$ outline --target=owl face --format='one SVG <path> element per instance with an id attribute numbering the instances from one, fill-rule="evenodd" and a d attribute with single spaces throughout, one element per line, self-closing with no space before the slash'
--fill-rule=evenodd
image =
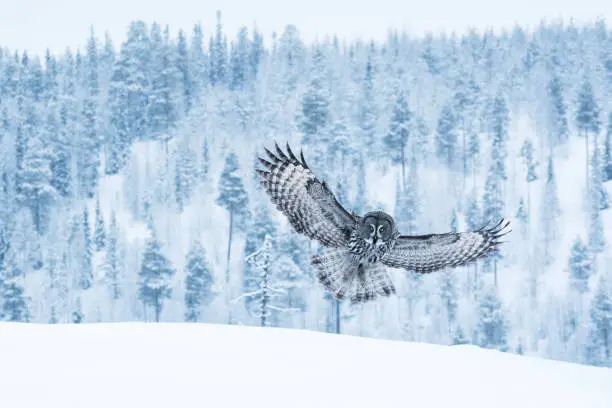
<path id="1" fill-rule="evenodd" d="M 375 211 L 366 214 L 363 218 L 359 230 L 359 235 L 368 243 L 372 245 L 381 245 L 386 243 L 393 238 L 395 227 L 394 220 L 387 214 L 379 211 Z"/>

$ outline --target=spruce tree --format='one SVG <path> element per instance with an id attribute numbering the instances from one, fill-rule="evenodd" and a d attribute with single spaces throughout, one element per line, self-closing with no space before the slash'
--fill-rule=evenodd
<path id="1" fill-rule="evenodd" d="M 571 249 L 569 263 L 570 288 L 581 294 L 589 293 L 589 279 L 592 273 L 592 263 L 589 250 L 578 236 L 574 241 Z"/>
<path id="2" fill-rule="evenodd" d="M 436 130 L 436 136 L 435 140 L 436 144 L 436 153 L 438 158 L 445 162 L 447 166 L 452 167 L 455 163 L 458 152 L 456 128 L 456 119 L 450 105 L 445 105 L 440 114 Z"/>
<path id="3" fill-rule="evenodd" d="M 172 292 L 170 279 L 174 276 L 175 271 L 170 262 L 162 253 L 160 245 L 153 231 L 152 237 L 148 239 L 144 253 L 141 268 L 139 272 L 140 283 L 139 294 L 139 298 L 143 303 L 144 306 L 153 308 L 155 315 L 155 321 L 159 323 L 165 299 L 170 299 Z"/>
<path id="4" fill-rule="evenodd" d="M 95 251 L 100 251 L 105 248 L 106 239 L 106 235 L 104 222 L 100 206 L 99 196 L 96 200 L 95 217 L 94 237 L 95 247 Z"/>
<path id="5" fill-rule="evenodd" d="M 477 313 L 477 323 L 476 332 L 474 337 L 478 345 L 485 348 L 497 349 L 501 351 L 508 351 L 508 336 L 509 326 L 502 307 L 502 303 L 497 292 L 494 288 L 488 288 L 480 300 Z"/>
<path id="6" fill-rule="evenodd" d="M 602 159 L 602 167 L 603 171 L 602 178 L 602 182 L 606 182 L 612 180 L 612 110 L 608 115 L 608 121 L 605 140 L 604 143 L 604 151 Z"/>
<path id="7" fill-rule="evenodd" d="M 546 182 L 544 189 L 540 213 L 541 227 L 541 233 L 540 238 L 542 246 L 542 261 L 544 265 L 550 264 L 553 259 L 553 248 L 556 242 L 559 237 L 558 220 L 561 214 L 557 192 L 556 179 L 552 156 L 548 156 L 548 160 Z"/>
<path id="8" fill-rule="evenodd" d="M 589 133 L 599 134 L 601 125 L 599 108 L 595 97 L 591 81 L 585 76 L 582 81 L 577 97 L 577 103 L 578 107 L 576 113 L 575 122 L 576 120 L 576 126 L 580 132 L 585 138 L 585 143 L 586 151 L 585 155 L 586 169 L 586 178 L 587 192 L 590 180 L 589 173 Z"/>
<path id="9" fill-rule="evenodd" d="M 219 194 L 216 203 L 227 210 L 229 214 L 228 238 L 226 264 L 225 289 L 227 295 L 229 296 L 230 268 L 230 259 L 233 235 L 235 230 L 240 230 L 244 228 L 244 224 L 249 215 L 248 202 L 248 198 L 241 178 L 238 173 L 239 169 L 237 153 L 231 152 L 226 158 L 224 167 L 219 179 Z"/>
<path id="10" fill-rule="evenodd" d="M 591 305 L 589 314 L 588 333 L 584 353 L 584 359 L 585 363 L 597 366 L 608 367 L 612 367 L 612 293 L 609 280 L 603 275 L 599 279 L 597 286 Z"/>
<path id="11" fill-rule="evenodd" d="M 560 144 L 567 142 L 569 133 L 565 102 L 564 101 L 563 90 L 563 85 L 559 77 L 555 75 L 549 82 L 547 91 L 550 101 L 550 113 L 549 146 L 554 147 Z"/>
<path id="12" fill-rule="evenodd" d="M 212 292 L 213 276 L 211 268 L 207 261 L 204 249 L 198 241 L 194 241 L 191 246 L 187 255 L 185 289 L 185 294 L 184 298 L 186 310 L 185 315 L 185 321 L 190 322 L 195 322 L 200 321 L 201 313 L 201 307 L 209 304 L 214 299 L 214 293 Z"/>
<path id="13" fill-rule="evenodd" d="M 384 136 L 383 141 L 393 164 L 400 164 L 402 169 L 402 185 L 406 185 L 406 176 L 405 172 L 406 158 L 406 148 L 409 140 L 410 132 L 410 126 L 412 118 L 412 113 L 408 106 L 405 93 L 402 90 L 398 95 L 395 104 L 391 120 L 390 121 L 388 133 Z"/>

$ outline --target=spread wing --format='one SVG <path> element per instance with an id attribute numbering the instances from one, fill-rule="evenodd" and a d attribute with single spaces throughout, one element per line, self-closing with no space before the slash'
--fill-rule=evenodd
<path id="1" fill-rule="evenodd" d="M 338 247 L 347 244 L 351 233 L 357 223 L 357 216 L 346 211 L 338 202 L 325 181 L 318 180 L 307 165 L 302 152 L 298 161 L 287 143 L 287 153 L 283 152 L 276 143 L 276 154 L 265 148 L 269 160 L 258 158 L 265 169 L 255 169 L 260 177 L 260 182 L 275 205 L 287 218 L 294 230 L 318 241 L 327 247 Z"/>
<path id="2" fill-rule="evenodd" d="M 381 262 L 388 266 L 396 268 L 402 268 L 420 273 L 430 273 L 448 267 L 458 267 L 487 256 L 496 250 L 500 243 L 499 238 L 511 231 L 503 231 L 509 225 L 509 221 L 502 225 L 503 218 L 495 227 L 468 232 L 423 235 L 419 236 L 399 236 L 394 247 L 381 258 Z"/>

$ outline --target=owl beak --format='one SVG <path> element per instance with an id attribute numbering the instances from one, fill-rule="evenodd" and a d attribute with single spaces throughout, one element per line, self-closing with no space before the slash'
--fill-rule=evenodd
<path id="1" fill-rule="evenodd" d="M 376 233 L 372 238 L 372 244 L 375 245 L 377 243 L 378 237 Z"/>

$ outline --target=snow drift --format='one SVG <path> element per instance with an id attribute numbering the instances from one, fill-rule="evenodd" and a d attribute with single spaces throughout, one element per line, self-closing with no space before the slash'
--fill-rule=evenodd
<path id="1" fill-rule="evenodd" d="M 468 406 L 472 408 L 612 407 L 612 370 L 522 356 L 481 349 L 473 346 L 446 346 L 388 341 L 297 330 L 200 324 L 152 324 L 140 323 L 73 325 L 45 325 L 0 323 L 0 406 L 16 408 L 87 408 L 246 407 L 431 407 Z"/>

